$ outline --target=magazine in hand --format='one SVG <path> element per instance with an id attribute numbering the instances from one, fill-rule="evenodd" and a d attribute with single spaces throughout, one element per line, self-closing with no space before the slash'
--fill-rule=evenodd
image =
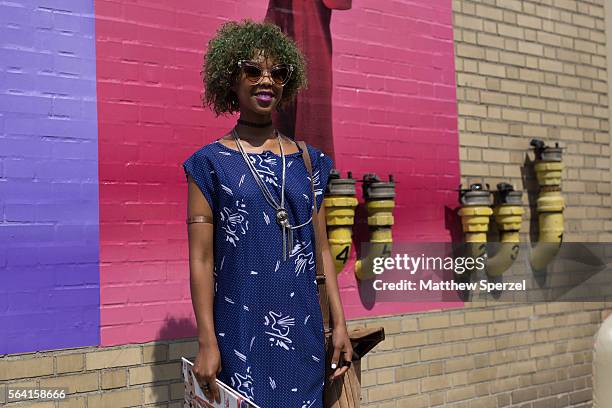
<path id="1" fill-rule="evenodd" d="M 244 396 L 235 391 L 230 387 L 218 379 L 216 381 L 218 388 L 219 386 L 220 403 L 214 402 L 209 402 L 196 379 L 195 375 L 192 370 L 193 363 L 183 357 L 182 360 L 182 369 L 185 388 L 185 393 L 184 408 L 261 408 L 255 404 Z"/>

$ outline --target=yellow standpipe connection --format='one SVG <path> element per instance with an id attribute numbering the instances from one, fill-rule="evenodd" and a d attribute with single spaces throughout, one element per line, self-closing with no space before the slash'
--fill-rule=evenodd
<path id="1" fill-rule="evenodd" d="M 461 189 L 461 184 L 459 187 L 459 200 L 462 205 L 458 213 L 461 218 L 464 235 L 467 246 L 467 251 L 466 255 L 473 258 L 482 257 L 486 257 L 487 232 L 489 227 L 489 218 L 493 212 L 490 206 L 490 192 L 487 185 L 487 190 L 484 190 L 482 184 L 478 183 L 474 183 L 467 189 Z"/>
<path id="2" fill-rule="evenodd" d="M 389 182 L 382 182 L 375 174 L 366 174 L 363 178 L 363 195 L 366 202 L 366 207 L 368 215 L 369 237 L 368 254 L 355 262 L 355 274 L 358 279 L 363 280 L 374 278 L 373 267 L 373 259 L 379 257 L 387 257 L 391 255 L 392 249 L 392 226 L 394 223 L 394 218 L 392 212 L 395 205 L 395 185 L 392 175 L 389 175 Z"/>
<path id="3" fill-rule="evenodd" d="M 333 169 L 330 175 L 330 179 L 324 200 L 328 238 L 330 249 L 334 263 L 336 273 L 340 273 L 347 262 L 350 253 L 352 242 L 352 229 L 354 222 L 355 207 L 357 206 L 358 202 L 355 189 L 355 181 L 349 171 L 346 179 L 340 178 L 340 173 Z"/>
<path id="4" fill-rule="evenodd" d="M 563 169 L 562 156 L 562 150 L 556 142 L 554 147 L 546 146 L 542 140 L 532 139 L 530 143 L 534 147 L 536 156 L 535 169 L 540 188 L 537 200 L 537 206 L 539 233 L 538 243 L 531 251 L 529 260 L 533 270 L 542 270 L 557 254 L 561 245 L 564 229 L 564 221 L 563 212 L 565 205 L 561 190 L 561 173 Z"/>
<path id="5" fill-rule="evenodd" d="M 515 191 L 512 185 L 507 183 L 498 183 L 495 198 L 496 205 L 493 211 L 494 217 L 500 232 L 500 238 L 501 246 L 495 255 L 486 259 L 486 271 L 489 276 L 501 276 L 504 272 L 510 268 L 517 258 L 520 248 L 520 237 L 519 233 L 524 212 L 521 201 L 522 191 Z"/>

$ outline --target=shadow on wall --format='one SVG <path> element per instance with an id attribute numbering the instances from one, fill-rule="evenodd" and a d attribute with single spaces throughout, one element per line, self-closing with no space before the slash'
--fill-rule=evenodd
<path id="1" fill-rule="evenodd" d="M 535 161 L 533 160 L 526 154 L 521 169 L 521 175 L 524 188 L 527 191 L 528 205 L 530 211 L 529 230 L 529 236 L 530 242 L 538 242 L 539 232 L 537 206 L 537 199 L 539 190 L 539 186 L 535 170 Z"/>
<path id="2" fill-rule="evenodd" d="M 461 224 L 461 218 L 458 214 L 459 205 L 458 204 L 454 207 L 444 206 L 444 216 L 445 228 L 448 232 L 450 237 L 450 242 L 462 242 L 463 238 L 463 234 Z"/>
<path id="3" fill-rule="evenodd" d="M 181 370 L 181 356 L 193 362 L 198 351 L 197 337 L 187 337 L 183 339 L 159 341 L 144 353 L 144 364 L 154 364 L 152 371 L 151 385 L 148 392 L 145 388 L 145 404 L 157 403 L 156 407 L 166 407 L 165 403 L 174 403 L 181 402 L 180 407 L 184 398 L 184 388 Z M 190 334 L 197 333 L 197 327 L 189 320 L 183 318 L 179 319 L 171 318 L 160 330 L 157 338 L 169 338 L 176 337 L 182 334 Z"/>

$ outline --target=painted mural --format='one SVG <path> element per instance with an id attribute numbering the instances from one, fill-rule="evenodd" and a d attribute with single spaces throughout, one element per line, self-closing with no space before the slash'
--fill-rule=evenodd
<path id="1" fill-rule="evenodd" d="M 332 42 L 330 25 L 332 10 L 345 10 L 351 8 L 351 0 L 318 0 L 314 1 L 270 0 L 265 19 L 281 27 L 284 33 L 294 39 L 304 54 L 307 61 L 307 76 L 310 80 L 308 88 L 299 94 L 294 104 L 290 105 L 276 116 L 275 122 L 279 130 L 285 134 L 304 140 L 313 145 L 317 146 L 330 156 L 334 157 L 332 125 Z"/>
<path id="2" fill-rule="evenodd" d="M 229 19 L 273 20 L 296 39 L 309 59 L 310 88 L 294 106 L 275 118 L 283 131 L 315 144 L 331 155 L 344 177 L 349 170 L 359 180 L 365 173 L 376 173 L 384 180 L 392 173 L 397 185 L 394 239 L 408 241 L 449 241 L 452 235 L 444 211 L 455 206 L 459 164 L 451 2 L 438 0 L 402 2 L 381 2 L 373 0 L 295 2 L 290 0 L 208 1 L 80 1 L 48 0 L 3 3 L 0 87 L 0 269 L 4 284 L 0 286 L 0 354 L 95 345 L 110 345 L 195 336 L 192 325 L 161 330 L 168 319 L 194 319 L 190 296 L 186 225 L 186 185 L 181 163 L 197 148 L 221 136 L 236 121 L 234 117 L 218 118 L 201 106 L 202 85 L 200 75 L 206 43 L 221 23 Z M 339 277 L 347 319 L 387 315 L 447 306 L 433 304 L 401 303 L 364 304 L 352 269 L 355 253 Z M 355 243 L 367 239 L 364 210 L 358 210 Z"/>

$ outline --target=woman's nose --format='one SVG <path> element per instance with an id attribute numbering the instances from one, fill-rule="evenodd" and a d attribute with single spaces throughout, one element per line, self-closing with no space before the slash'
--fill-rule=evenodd
<path id="1" fill-rule="evenodd" d="M 266 81 L 271 85 L 275 84 L 274 83 L 273 79 L 272 81 L 271 73 L 267 70 L 262 73 L 262 76 L 260 80 L 260 84 L 265 82 Z"/>

